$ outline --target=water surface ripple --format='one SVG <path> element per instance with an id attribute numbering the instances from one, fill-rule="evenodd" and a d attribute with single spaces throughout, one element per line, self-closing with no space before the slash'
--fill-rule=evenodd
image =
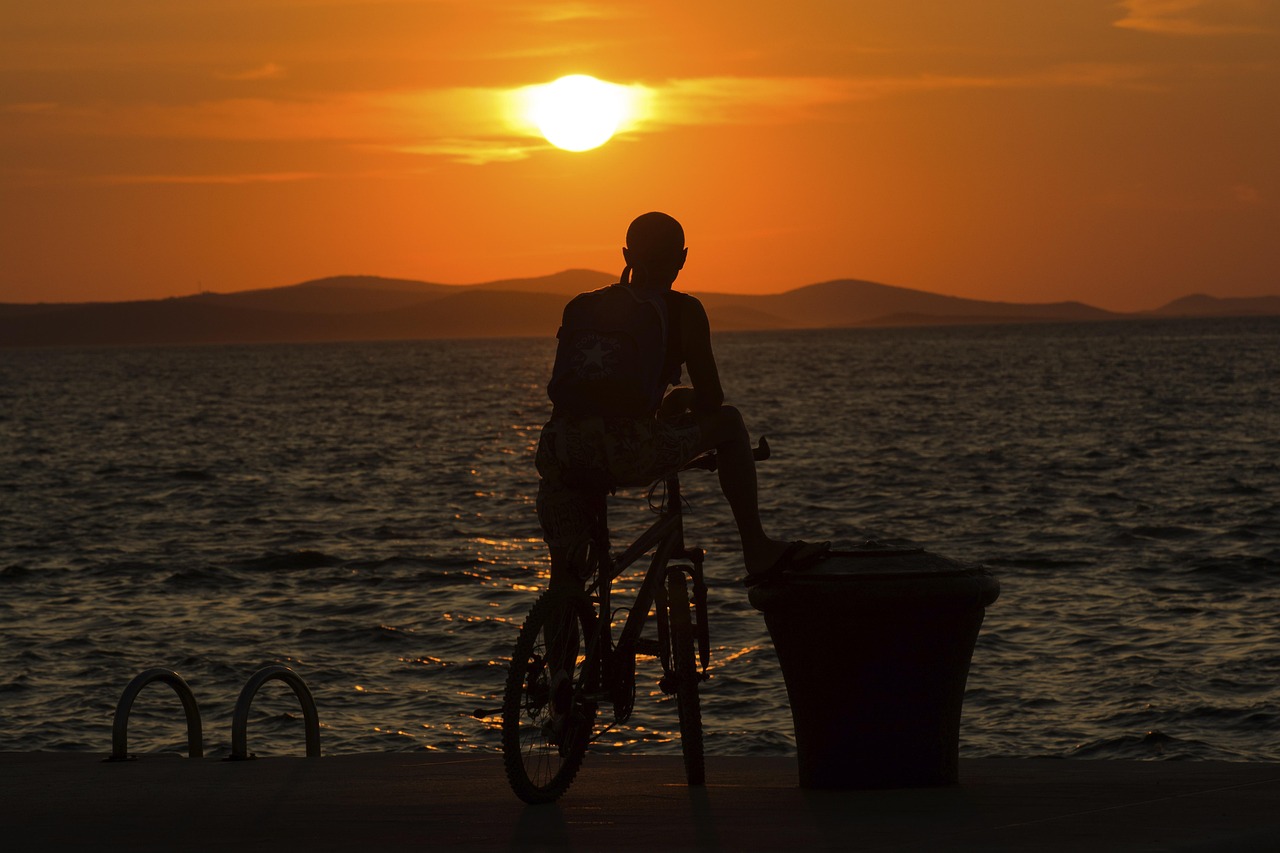
<path id="1" fill-rule="evenodd" d="M 277 661 L 295 667 L 317 695 L 326 752 L 497 749 L 497 731 L 468 712 L 498 705 L 508 651 L 547 570 L 532 505 L 536 482 L 529 457 L 547 408 L 544 391 L 554 340 L 3 351 L 0 367 L 0 750 L 109 750 L 112 710 L 128 679 L 149 666 L 174 667 L 189 680 L 202 706 L 209 754 L 226 755 L 233 700 L 254 669 Z M 1002 578 L 1003 595 L 988 613 L 970 677 L 961 741 L 964 755 L 1280 759 L 1280 644 L 1273 627 L 1280 596 L 1280 376 L 1280 323 L 1275 318 L 1070 325 L 728 334 L 715 339 L 726 388 L 756 434 L 769 434 L 777 455 L 761 469 L 764 512 L 773 531 L 855 543 L 871 536 L 913 540 L 941 554 L 990 564 Z M 794 749 L 785 694 L 762 619 L 747 605 L 731 520 L 709 476 L 688 475 L 690 539 L 709 549 L 715 674 L 703 692 L 709 752 L 779 754 Z M 284 685 L 269 684 L 255 704 L 249 746 L 260 754 L 302 754 L 301 713 Z M 675 709 L 646 681 L 632 722 L 612 732 L 607 750 L 675 751 Z M 164 686 L 149 687 L 137 701 L 130 749 L 184 749 L 180 707 Z M 611 511 L 621 538 L 648 520 L 642 493 L 619 494 Z M 840 674 L 840 650 L 831 650 L 832 678 Z"/>

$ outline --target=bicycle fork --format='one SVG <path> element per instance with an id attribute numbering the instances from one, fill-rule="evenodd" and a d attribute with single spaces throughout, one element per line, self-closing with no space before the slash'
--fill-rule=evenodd
<path id="1" fill-rule="evenodd" d="M 663 671 L 660 687 L 666 695 L 674 694 L 676 676 L 673 660 L 673 644 L 670 626 L 670 602 L 667 597 L 665 582 L 674 574 L 678 573 L 689 579 L 692 593 L 694 640 L 699 651 L 700 679 L 706 680 L 710 654 L 709 633 L 709 624 L 707 616 L 707 589 L 702 566 L 704 553 L 699 549 L 687 549 L 679 555 L 691 561 L 688 565 L 673 565 L 668 567 L 656 607 L 659 631 L 660 658 Z"/>
<path id="2" fill-rule="evenodd" d="M 683 556 L 691 560 L 692 567 L 690 577 L 692 582 L 696 640 L 699 652 L 699 661 L 702 679 L 707 678 L 707 670 L 709 665 L 710 649 L 708 609 L 708 589 L 704 578 L 703 565 L 705 553 L 701 548 L 685 549 Z"/>

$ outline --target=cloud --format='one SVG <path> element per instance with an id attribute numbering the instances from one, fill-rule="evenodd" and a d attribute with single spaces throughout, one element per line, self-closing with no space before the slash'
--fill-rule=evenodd
<path id="1" fill-rule="evenodd" d="M 145 140 L 192 139 L 216 142 L 317 142 L 358 149 L 392 151 L 472 165 L 521 160 L 548 148 L 522 106 L 531 88 L 456 87 L 443 89 L 345 93 L 307 98 L 230 98 L 181 104 L 92 102 L 83 104 L 19 103 L 0 107 L 10 117 L 0 135 L 99 137 Z M 1153 88 L 1153 70 L 1142 66 L 1083 64 L 1052 67 L 1020 75 L 964 76 L 928 75 L 867 77 L 701 77 L 625 86 L 633 100 L 634 114 L 618 130 L 624 140 L 676 126 L 748 126 L 840 120 L 849 104 L 927 92 L 1071 87 L 1145 89 Z M 112 179 L 119 183 L 246 183 L 255 181 L 308 179 L 311 174 L 266 172 L 262 175 L 129 175 Z M 274 65 L 241 74 L 239 79 L 261 79 Z"/>
<path id="2" fill-rule="evenodd" d="M 1097 201 L 1104 206 L 1124 210 L 1145 212 L 1194 213 L 1253 210 L 1271 206 L 1268 198 L 1260 188 L 1250 183 L 1237 183 L 1183 187 L 1154 187 L 1142 185 L 1115 188 L 1098 196 Z"/>
<path id="3" fill-rule="evenodd" d="M 1119 4 L 1125 11 L 1125 17 L 1114 23 L 1116 27 L 1164 35 L 1181 36 L 1209 36 L 1262 34 L 1274 32 L 1274 28 L 1258 23 L 1265 10 L 1258 0 L 1122 0 Z"/>
<path id="4" fill-rule="evenodd" d="M 472 165 L 480 165 L 496 162 L 512 162 L 528 158 L 533 151 L 552 148 L 549 143 L 522 143 L 507 139 L 484 140 L 464 139 L 440 139 L 425 143 L 409 145 L 377 146 L 380 150 L 388 150 L 401 153 L 444 158 L 454 162 Z"/>
<path id="5" fill-rule="evenodd" d="M 644 89 L 639 99 L 640 127 L 651 124 L 661 125 L 772 124 L 809 116 L 824 107 L 851 102 L 867 95 L 856 82 L 837 78 L 762 78 L 708 77 L 670 81 L 660 86 Z"/>
<path id="6" fill-rule="evenodd" d="M 592 20 L 610 20 L 628 16 L 611 6 L 586 2 L 539 3 L 527 9 L 522 10 L 528 19 L 547 24 Z"/>
<path id="7" fill-rule="evenodd" d="M 33 115 L 40 114 L 48 114 L 57 110 L 59 105 L 55 102 L 49 101 L 43 102 L 10 103 L 3 106 L 3 110 L 8 113 Z"/>
<path id="8" fill-rule="evenodd" d="M 1253 206 L 1262 204 L 1265 200 L 1263 193 L 1258 187 L 1248 184 L 1236 184 L 1227 188 L 1227 194 L 1236 202 L 1244 206 Z"/>
<path id="9" fill-rule="evenodd" d="M 1119 64 L 1075 64 L 1058 66 L 1017 75 L 925 75 L 854 78 L 817 77 L 733 78 L 702 78 L 672 81 L 644 91 L 642 123 L 695 125 L 718 124 L 768 124 L 819 118 L 842 105 L 917 93 L 969 90 L 1076 88 L 1116 88 L 1144 90 L 1155 88 L 1149 67 Z"/>
<path id="10" fill-rule="evenodd" d="M 257 183 L 279 183 L 309 180 L 325 177 L 322 173 L 311 172 L 280 172 L 274 173 L 218 174 L 149 174 L 106 175 L 94 177 L 91 182 L 113 185 L 167 184 L 226 185 L 235 185 Z"/>
<path id="11" fill-rule="evenodd" d="M 237 72 L 226 72 L 213 75 L 218 79 L 230 81 L 253 81 L 280 78 L 284 76 L 284 69 L 279 65 L 273 62 L 268 62 L 260 66 Z"/>
<path id="12" fill-rule="evenodd" d="M 506 91 L 482 89 L 435 90 L 340 94 L 320 97 L 285 99 L 259 98 L 230 98 L 172 105 L 155 103 L 66 105 L 8 106 L 7 111 L 28 113 L 22 116 L 28 122 L 43 122 L 47 131 L 71 135 L 240 141 L 324 141 L 362 143 L 460 137 L 479 138 L 503 134 L 507 127 L 504 116 Z"/>

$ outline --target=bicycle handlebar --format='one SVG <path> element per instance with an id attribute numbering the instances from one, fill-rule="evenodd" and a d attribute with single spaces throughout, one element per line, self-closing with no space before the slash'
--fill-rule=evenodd
<path id="1" fill-rule="evenodd" d="M 718 464 L 716 451 L 711 450 L 696 457 L 681 468 L 681 470 L 701 469 L 708 471 L 716 471 Z M 769 459 L 771 455 L 771 449 L 765 437 L 761 437 L 758 441 L 757 445 L 752 451 L 753 458 L 757 461 L 763 461 Z"/>

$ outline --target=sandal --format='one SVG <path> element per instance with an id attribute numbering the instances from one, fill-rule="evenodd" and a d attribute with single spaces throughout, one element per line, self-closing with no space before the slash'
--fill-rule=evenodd
<path id="1" fill-rule="evenodd" d="M 830 542 L 809 543 L 802 540 L 792 541 L 771 566 L 763 572 L 748 575 L 742 579 L 744 586 L 750 588 L 774 579 L 785 571 L 807 568 L 827 554 L 831 547 Z"/>

